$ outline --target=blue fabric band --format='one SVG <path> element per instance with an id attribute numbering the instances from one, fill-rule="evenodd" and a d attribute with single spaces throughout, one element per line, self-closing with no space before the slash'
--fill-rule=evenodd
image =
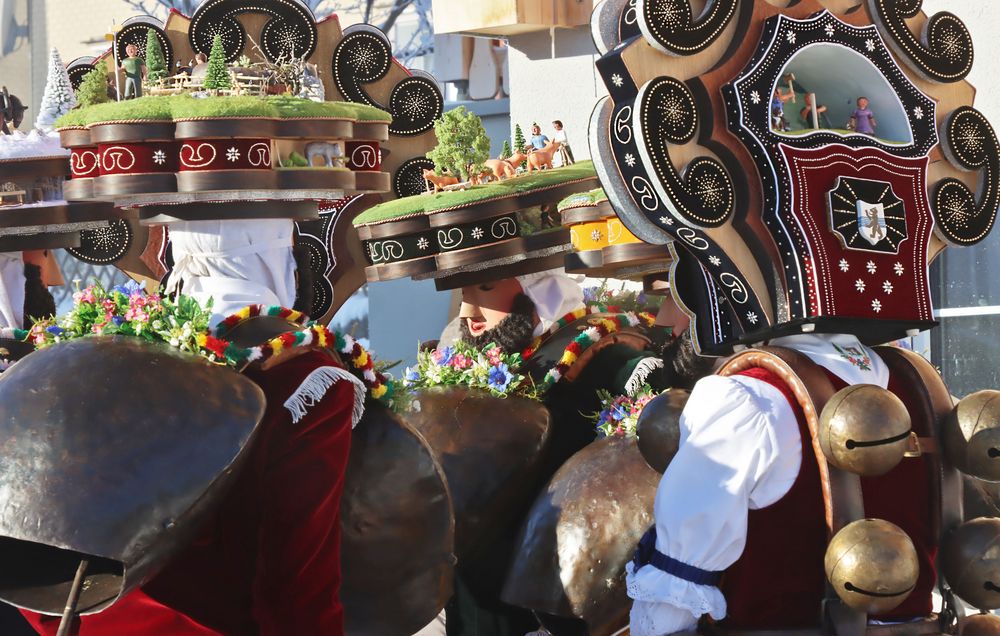
<path id="1" fill-rule="evenodd" d="M 646 565 L 650 565 L 659 570 L 695 584 L 716 586 L 720 581 L 724 572 L 704 570 L 679 561 L 660 552 L 656 548 L 656 529 L 655 525 L 645 533 L 640 542 L 633 560 L 635 570 Z"/>

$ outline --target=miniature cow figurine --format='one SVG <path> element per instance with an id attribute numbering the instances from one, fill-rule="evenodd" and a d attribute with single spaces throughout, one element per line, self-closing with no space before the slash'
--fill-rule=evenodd
<path id="1" fill-rule="evenodd" d="M 432 169 L 423 169 L 423 178 L 428 182 L 428 192 L 433 184 L 433 192 L 437 193 L 443 188 L 452 185 L 456 185 L 459 181 L 457 177 L 448 174 L 437 176 Z"/>
<path id="2" fill-rule="evenodd" d="M 341 144 L 333 142 L 311 142 L 306 144 L 304 149 L 307 161 L 312 167 L 314 157 L 319 156 L 323 158 L 325 167 L 334 168 L 334 167 L 341 168 L 345 167 L 345 156 Z"/>

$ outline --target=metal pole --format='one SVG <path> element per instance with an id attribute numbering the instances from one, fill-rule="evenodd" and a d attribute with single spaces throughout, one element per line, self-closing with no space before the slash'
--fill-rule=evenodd
<path id="1" fill-rule="evenodd" d="M 80 595 L 82 591 L 82 585 L 89 561 L 85 559 L 80 562 L 69 594 L 56 636 L 69 636 L 74 622 Z"/>
<path id="2" fill-rule="evenodd" d="M 816 99 L 816 93 L 810 93 L 811 109 L 811 117 L 814 129 L 819 129 L 818 105 Z"/>

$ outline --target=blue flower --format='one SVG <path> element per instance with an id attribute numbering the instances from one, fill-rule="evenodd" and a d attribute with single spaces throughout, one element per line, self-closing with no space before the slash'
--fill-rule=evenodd
<path id="1" fill-rule="evenodd" d="M 138 283 L 133 280 L 128 280 L 127 282 L 121 285 L 117 285 L 112 288 L 112 292 L 117 292 L 129 297 L 140 294 L 145 287 L 145 282 L 141 283 Z"/>
<path id="2" fill-rule="evenodd" d="M 488 375 L 488 384 L 490 388 L 502 393 L 506 392 L 513 377 L 505 363 L 500 363 L 490 369 Z"/>
<path id="3" fill-rule="evenodd" d="M 614 421 L 620 421 L 624 419 L 627 415 L 626 411 L 622 407 L 618 405 L 611 406 L 611 415 Z"/>
<path id="4" fill-rule="evenodd" d="M 62 335 L 65 331 L 63 328 L 53 325 L 46 328 L 46 332 L 58 336 Z"/>
<path id="5" fill-rule="evenodd" d="M 599 291 L 599 287 L 595 287 L 587 287 L 583 289 L 584 302 L 593 302 L 597 299 L 597 295 Z"/>
<path id="6" fill-rule="evenodd" d="M 420 374 L 417 370 L 410 367 L 406 367 L 404 376 L 406 381 L 416 381 L 420 379 Z"/>
<path id="7" fill-rule="evenodd" d="M 455 354 L 454 348 L 449 346 L 443 349 L 439 349 L 434 352 L 433 357 L 436 363 L 440 366 L 447 366 L 451 361 Z"/>
<path id="8" fill-rule="evenodd" d="M 125 323 L 125 319 L 121 316 L 113 316 L 112 321 L 115 325 L 116 326 L 120 326 Z"/>

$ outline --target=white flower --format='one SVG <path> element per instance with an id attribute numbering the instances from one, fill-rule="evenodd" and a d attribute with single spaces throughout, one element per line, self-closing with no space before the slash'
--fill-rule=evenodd
<path id="1" fill-rule="evenodd" d="M 611 82 L 617 87 L 621 87 L 623 84 L 623 78 L 618 74 L 616 73 L 612 75 Z"/>
<path id="2" fill-rule="evenodd" d="M 839 268 L 841 271 L 846 273 L 849 269 L 849 264 L 846 260 L 842 258 L 839 262 Z"/>
<path id="3" fill-rule="evenodd" d="M 835 32 L 835 28 L 833 24 L 827 24 L 825 28 L 825 32 L 828 37 L 832 37 L 833 36 Z"/>
<path id="4" fill-rule="evenodd" d="M 471 236 L 475 239 L 480 239 L 484 235 L 484 231 L 479 227 L 474 227 L 471 232 Z"/>
<path id="5" fill-rule="evenodd" d="M 872 310 L 877 313 L 881 312 L 882 307 L 882 303 L 877 299 L 876 299 L 872 301 Z"/>
<path id="6" fill-rule="evenodd" d="M 713 255 L 709 257 L 709 261 L 712 265 L 716 266 L 720 266 L 721 264 L 721 259 L 718 257 Z"/>
<path id="7" fill-rule="evenodd" d="M 795 44 L 796 42 L 796 36 L 795 32 L 791 31 L 789 31 L 786 36 L 786 38 L 789 44 Z"/>
<path id="8" fill-rule="evenodd" d="M 864 292 L 866 287 L 866 286 L 865 282 L 861 279 L 857 279 L 855 283 L 855 286 L 858 292 Z"/>
<path id="9" fill-rule="evenodd" d="M 626 153 L 624 160 L 626 164 L 630 167 L 634 167 L 636 160 L 634 156 L 630 153 Z"/>
<path id="10" fill-rule="evenodd" d="M 602 234 L 600 230 L 595 229 L 591 232 L 590 236 L 592 241 L 600 241 Z"/>
<path id="11" fill-rule="evenodd" d="M 759 92 L 755 90 L 755 91 L 751 92 L 750 97 L 751 101 L 755 104 L 759 104 L 761 101 L 761 97 Z"/>
<path id="12" fill-rule="evenodd" d="M 867 271 L 871 274 L 872 274 L 876 273 L 877 269 L 877 268 L 876 264 L 872 261 L 871 260 L 867 262 L 866 267 Z"/>
<path id="13" fill-rule="evenodd" d="M 923 110 L 920 106 L 916 106 L 913 110 L 913 114 L 914 116 L 917 120 L 921 120 L 923 117 Z"/>
<path id="14" fill-rule="evenodd" d="M 891 282 L 887 280 L 888 281 L 884 281 L 883 286 L 883 291 L 887 294 L 891 294 L 893 291 L 893 286 Z"/>
<path id="15" fill-rule="evenodd" d="M 236 162 L 240 158 L 240 154 L 239 150 L 235 147 L 230 147 L 227 151 L 226 158 L 227 156 L 228 161 L 232 162 Z"/>
<path id="16" fill-rule="evenodd" d="M 429 246 L 429 240 L 425 237 L 420 237 L 417 242 L 417 247 L 421 250 L 426 250 Z"/>
<path id="17" fill-rule="evenodd" d="M 751 311 L 747 313 L 747 318 L 750 323 L 754 325 L 756 325 L 758 321 L 758 317 L 756 313 Z"/>
<path id="18" fill-rule="evenodd" d="M 894 269 L 895 273 L 899 276 L 903 275 L 905 270 L 902 264 L 898 262 L 894 264 Z"/>
<path id="19" fill-rule="evenodd" d="M 865 45 L 866 49 L 870 52 L 874 51 L 875 47 L 875 43 L 873 39 L 870 38 L 865 41 Z"/>
<path id="20" fill-rule="evenodd" d="M 162 165 L 166 163 L 166 153 L 162 150 L 156 150 L 153 155 L 153 162 L 159 165 Z"/>
<path id="21" fill-rule="evenodd" d="M 663 224 L 670 226 L 672 226 L 674 222 L 670 217 L 664 216 L 659 217 L 659 221 Z"/>

